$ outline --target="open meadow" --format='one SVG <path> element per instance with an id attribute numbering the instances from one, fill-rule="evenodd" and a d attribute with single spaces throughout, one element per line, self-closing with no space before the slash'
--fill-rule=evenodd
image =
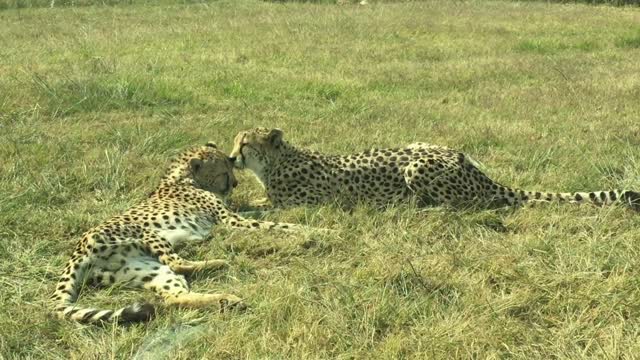
<path id="1" fill-rule="evenodd" d="M 335 234 L 232 231 L 218 226 L 211 241 L 179 249 L 189 259 L 226 258 L 232 265 L 226 270 L 192 276 L 190 285 L 198 291 L 226 291 L 246 299 L 251 309 L 241 314 L 159 307 L 157 318 L 147 324 L 87 326 L 51 318 L 49 296 L 81 233 L 136 203 L 154 188 L 170 157 L 182 148 L 212 140 L 229 152 L 236 132 L 256 126 L 280 127 L 290 142 L 325 152 L 345 154 L 373 147 L 404 145 L 417 140 L 452 147 L 468 153 L 494 181 L 529 190 L 568 191 L 640 188 L 640 8 L 495 1 L 433 1 L 402 3 L 337 4 L 279 3 L 246 0 L 201 2 L 164 0 L 158 3 L 132 1 L 112 6 L 77 1 L 76 6 L 16 8 L 25 1 L 4 1 L 0 18 L 0 359 L 222 359 L 519 358 L 523 359 L 636 358 L 640 352 L 640 215 L 626 208 L 559 205 L 486 211 L 398 206 L 380 212 L 363 205 L 347 210 L 334 206 L 293 209 L 269 213 L 264 218 L 338 230 Z M 78 303 L 113 309 L 142 299 L 161 304 L 152 292 L 116 288 L 104 290 L 84 289 Z M 230 199 L 242 205 L 265 194 L 251 174 L 237 172 L 241 184 Z"/>

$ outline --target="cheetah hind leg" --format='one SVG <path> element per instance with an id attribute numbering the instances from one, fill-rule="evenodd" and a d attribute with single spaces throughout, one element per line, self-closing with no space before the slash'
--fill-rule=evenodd
<path id="1" fill-rule="evenodd" d="M 436 160 L 434 164 L 415 162 L 409 164 L 404 171 L 404 180 L 408 187 L 417 198 L 419 206 L 446 206 L 458 209 L 493 209 L 519 205 L 513 197 L 507 197 L 508 189 L 503 190 L 503 194 L 487 194 L 487 188 L 501 187 L 477 169 L 473 167 L 458 167 L 460 165 Z"/>
<path id="2" fill-rule="evenodd" d="M 91 269 L 91 272 L 88 283 L 92 286 L 99 287 L 97 288 L 102 288 L 110 286 L 114 284 L 116 280 L 116 273 L 103 269 L 99 268 Z"/>
<path id="3" fill-rule="evenodd" d="M 176 272 L 185 274 L 186 273 L 197 272 L 201 271 L 214 270 L 218 270 L 224 268 L 228 266 L 228 262 L 226 260 L 218 259 L 212 259 L 214 260 L 196 261 L 189 261 L 185 260 L 182 264 L 175 266 L 177 267 Z"/>
<path id="4" fill-rule="evenodd" d="M 171 244 L 164 238 L 153 232 L 145 232 L 143 235 L 143 242 L 151 254 L 159 259 L 162 264 L 168 265 L 171 269 L 173 271 L 180 274 L 186 274 L 198 271 L 215 269 L 219 269 L 227 265 L 227 261 L 218 259 L 202 261 L 192 261 L 184 259 L 175 252 Z"/>
<path id="5" fill-rule="evenodd" d="M 448 205 L 452 205 L 454 201 L 453 195 L 450 191 L 447 195 L 446 189 L 441 188 L 448 179 L 444 176 L 434 176 L 429 173 L 429 169 L 424 165 L 417 163 L 414 165 L 413 163 L 408 166 L 403 175 L 406 186 L 415 197 L 418 207 L 430 207 Z"/>
<path id="6" fill-rule="evenodd" d="M 232 294 L 220 293 L 208 294 L 193 292 L 189 291 L 186 281 L 181 282 L 174 278 L 179 277 L 183 280 L 183 277 L 172 272 L 165 272 L 145 285 L 153 290 L 163 298 L 166 304 L 174 306 L 193 308 L 207 308 L 212 306 L 217 308 L 221 313 L 232 309 L 243 310 L 247 308 L 242 299 Z"/>
<path id="7" fill-rule="evenodd" d="M 167 304 L 181 307 L 200 308 L 216 306 L 221 313 L 230 310 L 245 310 L 247 307 L 240 297 L 230 294 L 221 293 L 211 294 L 206 294 L 191 292 L 186 294 L 174 295 L 168 295 L 164 296 L 165 300 Z"/>
<path id="8" fill-rule="evenodd" d="M 226 260 L 218 259 L 199 261 L 192 261 L 181 258 L 180 256 L 173 252 L 169 252 L 160 256 L 160 261 L 163 263 L 168 265 L 173 272 L 180 274 L 187 274 L 207 270 L 216 270 L 227 266 L 228 264 Z"/>
<path id="9" fill-rule="evenodd" d="M 115 273 L 118 281 L 124 281 L 131 285 L 145 288 L 153 291 L 162 297 L 167 305 L 196 308 L 203 308 L 214 306 L 221 312 L 232 309 L 244 310 L 246 306 L 240 297 L 230 294 L 221 293 L 205 294 L 190 291 L 186 279 L 181 275 L 177 274 L 167 265 L 163 265 L 150 258 L 131 259 L 124 268 Z"/>

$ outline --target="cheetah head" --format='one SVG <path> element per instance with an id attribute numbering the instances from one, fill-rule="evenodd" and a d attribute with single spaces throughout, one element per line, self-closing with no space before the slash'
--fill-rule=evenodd
<path id="1" fill-rule="evenodd" d="M 283 131 L 279 129 L 267 129 L 262 127 L 240 132 L 235 138 L 233 150 L 229 157 L 232 162 L 233 160 L 235 168 L 242 169 L 248 168 L 257 174 L 262 174 L 265 168 L 269 166 L 270 160 L 279 150 L 283 142 Z"/>
<path id="2" fill-rule="evenodd" d="M 214 142 L 210 142 L 193 153 L 187 155 L 184 160 L 188 160 L 188 172 L 196 187 L 215 193 L 222 196 L 228 196 L 238 184 L 233 172 L 233 163 L 226 155 L 223 151 L 219 150 Z"/>

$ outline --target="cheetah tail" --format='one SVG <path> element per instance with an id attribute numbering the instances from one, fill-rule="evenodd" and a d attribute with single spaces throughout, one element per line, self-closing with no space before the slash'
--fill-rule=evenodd
<path id="1" fill-rule="evenodd" d="M 66 318 L 83 323 L 101 323 L 116 322 L 120 323 L 145 322 L 149 320 L 154 316 L 155 312 L 153 305 L 147 303 L 135 304 L 115 310 L 101 310 L 90 308 L 82 308 L 72 304 L 70 305 L 61 304 L 56 307 L 56 312 L 59 318 Z"/>
<path id="2" fill-rule="evenodd" d="M 91 323 L 114 322 L 123 323 L 148 321 L 154 316 L 155 312 L 154 306 L 148 303 L 135 304 L 115 310 L 103 310 L 79 307 L 74 304 L 76 300 L 78 292 L 77 288 L 84 271 L 84 265 L 76 264 L 71 260 L 63 275 L 58 282 L 53 298 L 56 301 L 55 312 L 58 318 L 65 318 L 84 323 Z"/>
<path id="3" fill-rule="evenodd" d="M 623 204 L 636 211 L 640 211 L 640 192 L 620 190 L 601 191 L 589 192 L 557 193 L 541 192 L 518 190 L 512 190 L 507 188 L 504 195 L 508 198 L 509 203 L 513 202 L 514 206 L 535 201 L 542 202 L 551 202 L 590 203 L 599 206 L 617 204 Z"/>

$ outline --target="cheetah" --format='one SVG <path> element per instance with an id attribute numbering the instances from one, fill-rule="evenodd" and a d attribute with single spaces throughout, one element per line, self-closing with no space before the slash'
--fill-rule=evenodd
<path id="1" fill-rule="evenodd" d="M 86 232 L 78 243 L 59 280 L 53 298 L 55 305 L 55 314 L 60 318 L 66 318 L 85 323 L 147 321 L 155 315 L 155 309 L 150 303 L 136 304 L 115 310 L 104 310 L 80 307 L 75 304 L 80 289 L 86 281 L 99 286 L 109 286 L 120 282 L 131 287 L 149 289 L 162 297 L 166 304 L 190 307 L 203 307 L 214 306 L 220 311 L 233 308 L 241 309 L 246 306 L 238 296 L 223 293 L 205 294 L 190 291 L 184 275 L 197 271 L 222 268 L 228 264 L 225 260 L 190 261 L 182 258 L 173 250 L 177 243 L 206 240 L 213 225 L 221 223 L 233 228 L 250 229 L 271 229 L 294 230 L 296 225 L 246 219 L 228 210 L 224 200 L 237 184 L 233 171 L 233 166 L 224 152 L 218 149 L 214 142 L 210 142 L 205 145 L 188 149 L 172 160 L 158 187 L 144 200 L 121 215 L 112 218 Z"/>
<path id="2" fill-rule="evenodd" d="M 465 154 L 446 147 L 421 143 L 413 143 L 402 148 L 368 150 L 360 153 L 343 156 L 329 155 L 293 146 L 283 139 L 283 131 L 278 129 L 254 128 L 237 134 L 230 158 L 237 169 L 250 169 L 266 189 L 267 201 L 254 206 L 258 208 L 267 208 L 269 201 L 273 207 L 285 207 L 322 204 L 333 201 L 367 202 L 376 206 L 384 206 L 415 198 L 419 206 L 448 205 L 454 207 L 478 206 L 484 208 L 518 206 L 528 203 L 555 201 L 577 203 L 588 202 L 598 205 L 625 203 L 635 210 L 640 210 L 640 192 L 613 190 L 607 191 L 564 193 L 541 192 L 514 189 L 497 183 L 481 172 Z"/>

